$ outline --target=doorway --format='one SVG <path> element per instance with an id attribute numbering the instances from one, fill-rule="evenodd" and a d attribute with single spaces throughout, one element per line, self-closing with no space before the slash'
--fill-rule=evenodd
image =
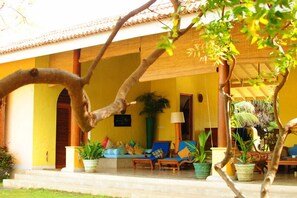
<path id="1" fill-rule="evenodd" d="M 183 112 L 185 120 L 185 123 L 182 123 L 181 127 L 182 135 L 182 140 L 193 140 L 193 94 L 180 94 L 180 111 Z"/>
<path id="2" fill-rule="evenodd" d="M 60 94 L 58 98 L 57 107 L 57 112 L 56 133 L 56 168 L 58 169 L 62 168 L 66 166 L 66 149 L 65 147 L 70 145 L 70 140 L 71 120 L 71 115 L 70 98 L 66 89 L 64 89 Z"/>

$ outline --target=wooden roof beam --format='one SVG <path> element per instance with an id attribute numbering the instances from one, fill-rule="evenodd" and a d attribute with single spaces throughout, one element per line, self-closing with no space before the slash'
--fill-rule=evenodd
<path id="1" fill-rule="evenodd" d="M 239 89 L 237 89 L 237 91 L 240 95 L 242 98 L 246 99 L 246 95 Z"/>
<path id="2" fill-rule="evenodd" d="M 265 95 L 267 99 L 269 97 L 273 94 L 271 93 L 267 93 L 267 89 L 265 89 L 262 87 L 258 88 L 260 89 L 264 96 Z M 271 89 L 273 89 L 269 86 L 268 85 L 269 89 Z M 272 90 L 270 91 L 274 92 Z"/>
<path id="3" fill-rule="evenodd" d="M 242 96 L 238 91 L 238 89 L 234 88 L 235 89 L 231 89 L 231 97 L 234 99 L 232 100 L 241 101 L 246 99 L 243 97 Z M 235 95 L 234 93 L 235 91 Z"/>
<path id="4" fill-rule="evenodd" d="M 266 62 L 264 63 L 265 65 L 270 71 L 272 74 L 274 71 L 274 69 L 272 69 L 269 63 Z"/>
<path id="5" fill-rule="evenodd" d="M 242 71 L 247 75 L 248 79 L 252 79 L 251 74 L 247 71 L 245 67 L 241 67 L 240 65 Z"/>
<path id="6" fill-rule="evenodd" d="M 242 79 L 242 83 L 238 84 L 232 83 L 232 80 L 231 83 L 231 88 L 242 87 L 251 87 L 254 85 L 251 85 L 248 81 L 251 79 Z M 276 79 L 270 82 L 268 81 L 264 81 L 263 83 L 268 86 L 271 85 L 275 85 Z"/>
<path id="7" fill-rule="evenodd" d="M 249 89 L 252 87 L 247 87 L 247 91 L 251 94 L 252 98 L 254 98 L 255 101 L 256 99 L 256 95 L 253 90 Z"/>

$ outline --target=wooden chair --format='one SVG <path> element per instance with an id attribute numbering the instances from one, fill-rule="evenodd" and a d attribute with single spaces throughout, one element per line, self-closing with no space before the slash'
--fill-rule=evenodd
<path id="1" fill-rule="evenodd" d="M 181 166 L 185 164 L 192 164 L 194 161 L 192 157 L 190 156 L 190 152 L 193 151 L 193 148 L 186 144 L 186 142 L 196 147 L 197 143 L 196 141 L 181 141 L 179 147 L 176 157 L 166 158 L 162 159 L 158 159 L 159 170 L 160 169 L 171 169 L 174 171 L 177 169 L 179 171 Z"/>
<path id="2" fill-rule="evenodd" d="M 134 169 L 139 168 L 150 168 L 152 171 L 154 168 L 155 164 L 159 158 L 160 159 L 169 156 L 170 152 L 171 141 L 154 141 L 152 147 L 152 151 L 150 155 L 145 157 L 146 158 L 138 158 L 132 159 L 132 161 Z"/>

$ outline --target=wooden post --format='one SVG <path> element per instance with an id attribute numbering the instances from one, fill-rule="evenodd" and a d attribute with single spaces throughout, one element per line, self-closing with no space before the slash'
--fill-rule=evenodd
<path id="1" fill-rule="evenodd" d="M 226 125 L 226 119 L 224 107 L 225 105 L 225 100 L 223 95 L 219 92 L 218 101 L 218 106 L 219 104 L 218 111 L 219 111 L 218 114 L 218 147 L 225 147 L 227 146 L 226 135 L 226 130 L 227 132 Z M 226 83 L 225 82 L 228 77 L 229 73 L 229 66 L 227 63 L 227 61 L 223 61 L 224 64 L 219 66 L 219 87 L 222 83 Z M 231 94 L 230 93 L 230 83 L 228 83 L 224 88 L 225 93 Z"/>
<path id="2" fill-rule="evenodd" d="M 71 113 L 71 134 L 70 141 L 71 139 L 70 145 L 73 146 L 79 146 L 80 144 L 80 129 L 76 123 L 75 119 L 74 118 L 73 113 Z M 80 50 L 78 49 L 73 51 L 73 73 L 78 75 L 79 76 L 80 76 L 81 70 L 80 66 L 81 66 L 79 62 L 80 54 Z"/>

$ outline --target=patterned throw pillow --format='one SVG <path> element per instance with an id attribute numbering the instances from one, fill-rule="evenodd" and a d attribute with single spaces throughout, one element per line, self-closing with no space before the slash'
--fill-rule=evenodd
<path id="1" fill-rule="evenodd" d="M 144 150 L 139 144 L 135 144 L 134 149 L 134 153 L 137 154 L 143 154 L 144 152 Z"/>
<path id="2" fill-rule="evenodd" d="M 163 153 L 164 153 L 162 149 L 160 149 L 162 148 L 158 149 L 152 152 L 152 154 L 155 158 L 160 159 L 158 158 L 163 158 Z"/>
<path id="3" fill-rule="evenodd" d="M 178 156 L 181 158 L 185 158 L 189 156 L 190 152 L 191 151 L 187 148 L 189 147 L 185 147 L 185 148 L 178 152 Z"/>
<path id="4" fill-rule="evenodd" d="M 127 151 L 124 145 L 122 143 L 118 148 L 120 155 L 123 155 L 127 154 Z"/>

